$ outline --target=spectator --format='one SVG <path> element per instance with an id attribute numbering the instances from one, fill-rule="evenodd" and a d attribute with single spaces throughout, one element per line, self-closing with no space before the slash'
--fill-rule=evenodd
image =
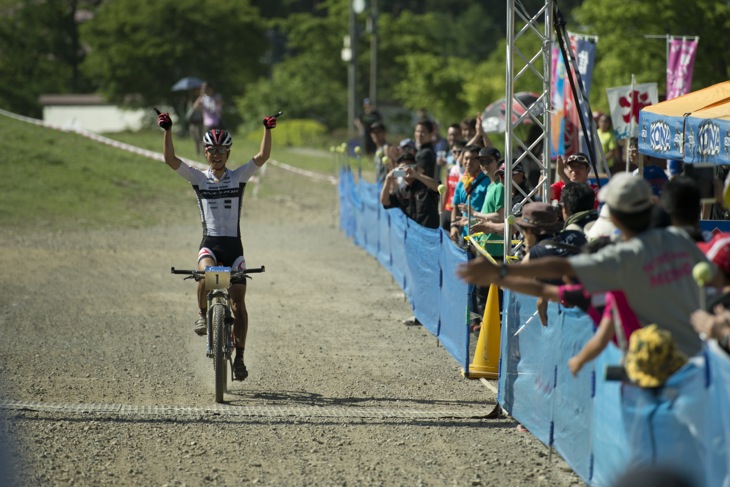
<path id="1" fill-rule="evenodd" d="M 204 125 L 203 114 L 200 103 L 196 103 L 202 91 L 201 87 L 195 97 L 195 99 L 189 102 L 185 116 L 189 134 L 195 144 L 196 155 L 203 155 L 203 145 L 202 141 L 204 133 Z"/>
<path id="2" fill-rule="evenodd" d="M 503 179 L 498 176 L 499 162 L 501 155 L 499 151 L 491 146 L 479 150 L 479 161 L 482 172 L 487 175 L 491 182 L 487 188 L 484 202 L 481 209 L 472 213 L 472 231 L 484 231 L 474 228 L 482 222 L 500 223 L 504 221 L 504 188 Z M 503 245 L 491 244 L 486 243 L 495 240 L 502 241 L 502 236 L 496 233 L 484 232 L 485 234 L 479 241 L 493 258 L 500 261 L 503 256 Z M 463 217 L 458 223 L 461 227 L 469 224 L 468 219 Z"/>
<path id="3" fill-rule="evenodd" d="M 550 204 L 541 202 L 528 205 L 524 209 L 521 217 L 514 221 L 523 233 L 526 253 L 521 262 L 527 262 L 551 256 L 565 257 L 579 254 L 581 247 L 587 242 L 582 232 L 571 230 L 561 231 L 564 223 L 560 220 L 558 210 Z M 537 308 L 542 324 L 547 325 L 547 300 L 539 299 L 537 303 Z M 544 279 L 545 282 L 556 285 L 561 285 L 561 279 Z"/>
<path id="4" fill-rule="evenodd" d="M 482 121 L 483 119 L 481 114 L 477 114 L 475 120 L 475 132 L 473 137 L 469 140 L 467 140 L 467 145 L 473 144 L 482 147 L 492 147 L 493 145 L 487 133 L 483 129 Z"/>
<path id="5" fill-rule="evenodd" d="M 615 136 L 610 117 L 606 114 L 599 114 L 597 124 L 597 132 L 607 164 L 611 172 L 617 172 L 621 162 L 620 150 Z"/>
<path id="6" fill-rule="evenodd" d="M 515 163 L 512 168 L 513 183 L 512 188 L 512 214 L 516 216 L 521 215 L 525 200 L 524 194 L 527 194 L 525 175 L 521 163 Z M 492 234 L 503 235 L 504 231 L 504 221 L 488 220 L 481 220 L 472 225 L 472 231 Z M 505 163 L 501 162 L 499 167 L 496 172 L 496 176 L 501 183 L 504 184 Z M 532 200 L 537 200 L 533 195 Z M 525 204 L 531 201 L 529 198 Z M 521 192 L 518 188 L 522 189 Z"/>
<path id="7" fill-rule="evenodd" d="M 700 189 L 696 181 L 686 176 L 676 176 L 672 180 L 667 182 L 661 197 L 661 205 L 664 209 L 669 214 L 671 225 L 683 229 L 695 242 L 702 242 L 709 240 L 710 236 L 702 233 L 700 226 L 700 216 L 702 207 Z"/>
<path id="8" fill-rule="evenodd" d="M 697 244 L 711 262 L 716 265 L 719 271 L 717 278 L 710 284 L 718 289 L 718 295 L 708 303 L 705 310 L 696 310 L 691 317 L 691 322 L 695 330 L 703 337 L 717 340 L 719 345 L 726 351 L 730 353 L 730 299 L 730 233 L 719 233 L 710 242 Z"/>
<path id="9" fill-rule="evenodd" d="M 460 178 L 463 174 L 464 168 L 461 162 L 461 157 L 462 151 L 465 146 L 465 142 L 461 140 L 456 140 L 451 148 L 451 154 L 454 158 L 454 164 L 450 165 L 448 171 L 445 194 L 443 196 L 443 206 L 441 216 L 441 226 L 445 231 L 449 232 L 451 227 L 451 219 L 453 207 L 453 197 Z"/>
<path id="10" fill-rule="evenodd" d="M 383 207 L 387 209 L 396 207 L 401 209 L 406 216 L 425 227 L 434 229 L 439 227 L 439 219 L 438 208 L 439 202 L 438 183 L 426 175 L 428 171 L 433 171 L 433 163 L 426 158 L 418 158 L 409 153 L 405 153 L 398 157 L 396 170 L 390 171 L 386 177 L 381 193 L 380 200 Z M 397 168 L 404 172 L 404 176 L 398 176 Z"/>
<path id="11" fill-rule="evenodd" d="M 194 104 L 194 106 L 199 107 L 203 115 L 203 123 L 205 133 L 212 129 L 223 129 L 222 122 L 222 99 L 219 95 L 214 97 L 212 88 L 204 82 L 201 87 L 200 95 Z"/>
<path id="12" fill-rule="evenodd" d="M 612 240 L 618 240 L 620 232 L 616 226 L 613 223 L 610 217 L 610 212 L 608 206 L 604 204 L 601 208 L 597 220 L 588 223 L 584 228 L 585 234 L 588 242 L 604 237 L 610 238 Z"/>
<path id="13" fill-rule="evenodd" d="M 596 358 L 611 340 L 624 352 L 627 348 L 627 341 L 633 332 L 640 327 L 639 321 L 628 304 L 625 294 L 621 291 L 610 291 L 605 294 L 605 306 L 599 306 L 600 300 L 596 300 L 579 284 L 560 285 L 544 283 L 533 279 L 507 276 L 500 281 L 500 287 L 547 300 L 558 302 L 567 307 L 577 307 L 588 314 L 598 328 L 593 336 L 576 355 L 569 360 L 568 365 L 571 372 L 575 377 L 584 365 Z M 582 252 L 589 253 L 594 253 L 615 242 L 605 236 L 584 246 Z M 620 336 L 616 337 L 616 330 L 621 330 Z"/>
<path id="14" fill-rule="evenodd" d="M 363 112 L 353 121 L 361 136 L 364 152 L 367 156 L 373 156 L 377 148 L 371 137 L 370 133 L 372 124 L 378 121 L 382 122 L 382 116 L 373 106 L 369 98 L 363 98 Z"/>
<path id="15" fill-rule="evenodd" d="M 409 152 L 413 154 L 415 156 L 417 152 L 416 143 L 413 139 L 407 138 L 400 141 L 399 146 L 404 152 Z"/>
<path id="16" fill-rule="evenodd" d="M 417 156 L 420 156 L 424 161 L 424 163 L 432 167 L 431 173 L 426 175 L 438 181 L 436 171 L 436 154 L 435 154 L 432 142 L 432 136 L 434 129 L 433 123 L 429 120 L 420 120 L 416 125 L 414 132 L 414 138 L 417 151 Z"/>
<path id="17" fill-rule="evenodd" d="M 466 141 L 470 141 L 474 137 L 476 133 L 476 119 L 467 117 L 462 120 L 460 124 L 461 132 L 461 138 Z"/>
<path id="18" fill-rule="evenodd" d="M 594 190 L 586 183 L 575 183 L 571 182 L 566 184 L 561 193 L 561 206 L 563 219 L 565 223 L 564 231 L 577 231 L 581 233 L 585 233 L 585 228 L 588 223 L 596 221 L 598 217 L 596 209 L 596 199 Z"/>
<path id="19" fill-rule="evenodd" d="M 482 171 L 490 180 L 481 210 L 474 213 L 477 219 L 496 221 L 504 221 L 504 185 L 501 179 L 496 174 L 501 156 L 498 150 L 492 147 L 486 147 L 479 150 L 479 162 Z M 488 243 L 492 241 L 502 241 L 503 236 L 494 234 L 484 234 L 477 240 L 495 261 L 503 261 L 504 247 L 503 242 Z M 490 290 L 490 286 L 483 287 L 477 286 L 472 294 L 473 298 L 473 308 L 481 318 L 483 315 Z M 502 289 L 495 288 L 498 293 L 498 300 L 500 311 L 502 306 Z M 471 325 L 474 332 L 481 329 L 481 319 Z"/>
<path id="20" fill-rule="evenodd" d="M 551 194 L 550 201 L 561 201 L 561 193 L 563 188 L 567 182 L 587 183 L 590 172 L 590 166 L 588 157 L 583 153 L 577 153 L 568 157 L 565 164 L 561 156 L 557 156 L 557 174 L 560 180 L 551 185 Z M 590 184 L 595 191 L 599 190 L 597 186 Z M 598 208 L 596 203 L 596 209 Z"/>
<path id="21" fill-rule="evenodd" d="M 612 177 L 599 194 L 599 198 L 608 205 L 612 221 L 621 231 L 623 241 L 590 255 L 579 255 L 568 258 L 550 257 L 512 266 L 496 266 L 481 258 L 459 266 L 458 275 L 468 282 L 479 284 L 499 283 L 500 277 L 510 274 L 517 276 L 543 278 L 578 277 L 588 292 L 622 289 L 642 325 L 654 323 L 671 332 L 679 350 L 689 357 L 700 350 L 701 341 L 688 323 L 688 318 L 699 306 L 699 288 L 692 275 L 694 264 L 707 261 L 704 255 L 682 230 L 672 227 L 664 229 L 649 229 L 652 206 L 651 189 L 645 181 L 628 173 L 620 173 Z"/>
<path id="22" fill-rule="evenodd" d="M 454 145 L 457 141 L 461 140 L 461 132 L 459 124 L 453 124 L 448 127 L 447 132 L 447 139 L 448 148 L 446 157 L 446 161 L 447 165 L 452 165 L 456 163 L 452 151 Z"/>
<path id="23" fill-rule="evenodd" d="M 462 154 L 462 160 L 465 168 L 465 172 L 457 185 L 452 202 L 452 213 L 450 231 L 450 236 L 451 240 L 460 245 L 463 237 L 467 235 L 469 230 L 468 225 L 461 227 L 457 224 L 461 215 L 471 215 L 474 209 L 481 209 L 483 205 L 487 188 L 490 183 L 489 179 L 481 170 L 479 162 L 479 152 L 481 148 L 475 145 L 467 145 Z"/>
<path id="24" fill-rule="evenodd" d="M 380 121 L 375 121 L 370 128 L 370 135 L 373 143 L 375 144 L 376 148 L 374 156 L 374 164 L 376 175 L 376 181 L 381 184 L 384 182 L 385 177 L 389 171 L 386 164 L 384 164 L 383 160 L 387 153 L 386 132 L 386 126 Z"/>

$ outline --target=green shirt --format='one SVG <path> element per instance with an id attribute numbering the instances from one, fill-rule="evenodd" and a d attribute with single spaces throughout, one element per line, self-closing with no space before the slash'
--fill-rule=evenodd
<path id="1" fill-rule="evenodd" d="M 504 205 L 504 186 L 501 181 L 497 180 L 488 186 L 481 212 L 487 214 L 494 213 L 500 210 Z M 484 241 L 503 241 L 503 235 L 493 234 L 486 234 L 480 239 L 485 248 L 492 257 L 503 257 L 503 244 L 489 244 Z"/>

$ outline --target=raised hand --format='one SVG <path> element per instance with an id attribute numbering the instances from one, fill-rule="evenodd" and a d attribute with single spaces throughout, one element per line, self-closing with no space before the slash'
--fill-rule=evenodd
<path id="1" fill-rule="evenodd" d="M 272 129 L 276 127 L 277 117 L 268 116 L 263 119 L 263 125 L 268 129 Z"/>
<path id="2" fill-rule="evenodd" d="M 162 128 L 167 131 L 171 128 L 173 124 L 169 115 L 170 114 L 166 112 L 164 113 L 160 113 L 158 117 L 158 125 Z"/>

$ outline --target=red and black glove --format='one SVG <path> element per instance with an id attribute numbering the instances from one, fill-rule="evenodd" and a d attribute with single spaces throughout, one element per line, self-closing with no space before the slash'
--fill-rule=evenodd
<path id="1" fill-rule="evenodd" d="M 166 113 L 161 113 L 158 118 L 158 125 L 165 130 L 169 130 L 172 126 L 173 125 L 171 119 L 169 115 L 169 113 L 165 112 Z"/>
<path id="2" fill-rule="evenodd" d="M 268 129 L 272 129 L 276 127 L 277 117 L 268 116 L 263 119 L 263 125 Z"/>

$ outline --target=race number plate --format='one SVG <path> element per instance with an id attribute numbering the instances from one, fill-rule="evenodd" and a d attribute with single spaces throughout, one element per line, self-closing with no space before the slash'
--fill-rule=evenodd
<path id="1" fill-rule="evenodd" d="M 220 267 L 210 266 L 205 268 L 205 286 L 206 290 L 219 289 L 227 289 L 230 284 L 230 267 Z"/>

